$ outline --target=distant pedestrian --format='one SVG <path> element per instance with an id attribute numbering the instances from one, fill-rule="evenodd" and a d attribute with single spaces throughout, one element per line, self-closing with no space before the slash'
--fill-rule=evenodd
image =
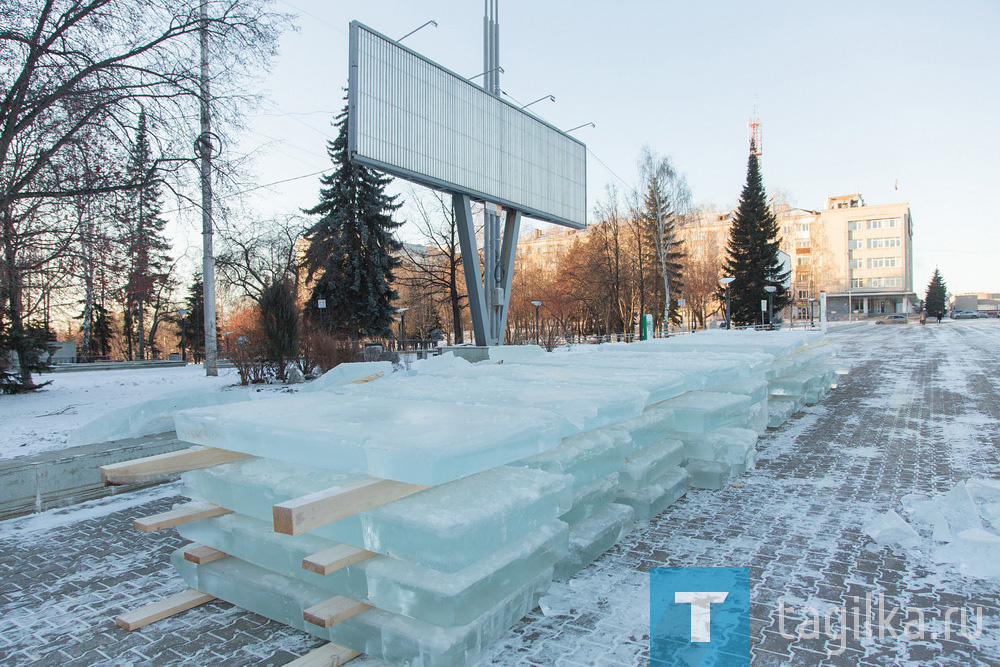
<path id="1" fill-rule="evenodd" d="M 943 317 L 943 313 L 939 311 L 936 315 L 938 325 L 939 324 L 942 322 Z"/>
<path id="2" fill-rule="evenodd" d="M 919 320 L 921 325 L 925 325 L 926 324 L 927 316 L 927 312 L 925 309 L 921 311 Z"/>

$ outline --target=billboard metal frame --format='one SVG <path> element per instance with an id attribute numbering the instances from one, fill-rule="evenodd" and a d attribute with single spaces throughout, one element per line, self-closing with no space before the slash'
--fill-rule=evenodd
<path id="1" fill-rule="evenodd" d="M 377 31 L 357 21 L 351 21 L 349 39 L 350 58 L 348 100 L 349 111 L 348 134 L 348 149 L 352 160 L 362 164 L 438 190 L 465 195 L 475 200 L 499 204 L 504 208 L 516 210 L 529 217 L 576 229 L 586 228 L 586 221 L 581 222 L 550 214 L 525 205 L 521 202 L 512 201 L 458 184 L 444 181 L 428 175 L 419 173 L 358 154 L 358 123 L 349 120 L 358 116 L 358 31 L 362 29 L 404 51 L 414 57 L 473 88 L 479 93 L 490 97 L 577 144 L 586 152 L 586 145 L 578 139 L 502 98 L 493 96 L 472 81 L 437 63 Z M 586 216 L 586 190 L 584 186 L 583 197 L 583 215 Z M 586 183 L 586 158 L 583 162 L 583 182 Z"/>

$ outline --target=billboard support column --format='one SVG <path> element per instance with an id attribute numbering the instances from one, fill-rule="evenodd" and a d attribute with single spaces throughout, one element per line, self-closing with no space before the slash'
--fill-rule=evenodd
<path id="1" fill-rule="evenodd" d="M 458 232 L 473 329 L 475 344 L 479 346 L 485 346 L 489 344 L 487 337 L 487 308 L 483 285 L 480 281 L 480 270 L 475 232 L 475 225 L 471 209 L 471 200 L 467 195 L 453 194 L 454 211 L 458 225 Z"/>
<path id="2" fill-rule="evenodd" d="M 505 218 L 500 260 L 501 274 L 502 301 L 499 322 L 499 339 L 497 344 L 501 344 L 505 333 L 508 316 L 512 282 L 516 257 L 516 250 L 521 219 L 521 212 L 507 207 Z"/>

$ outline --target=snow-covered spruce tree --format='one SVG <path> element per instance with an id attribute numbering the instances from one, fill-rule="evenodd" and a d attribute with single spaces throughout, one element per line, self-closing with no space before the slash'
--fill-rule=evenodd
<path id="1" fill-rule="evenodd" d="M 166 220 L 161 217 L 160 191 L 155 183 L 156 169 L 149 142 L 146 114 L 142 112 L 139 117 L 137 132 L 128 167 L 130 175 L 137 182 L 148 182 L 146 186 L 128 192 L 122 221 L 123 227 L 121 240 L 127 257 L 127 273 L 125 289 L 127 324 L 126 335 L 130 336 L 128 348 L 132 353 L 131 339 L 133 335 L 138 348 L 136 355 L 139 359 L 145 359 L 145 315 L 150 303 L 160 292 L 169 280 L 170 246 L 164 231 Z"/>
<path id="2" fill-rule="evenodd" d="M 655 155 L 646 147 L 640 160 L 641 179 L 646 190 L 639 213 L 641 228 L 641 237 L 638 252 L 650 254 L 644 263 L 655 268 L 658 285 L 654 283 L 653 296 L 657 300 L 660 313 L 656 318 L 662 323 L 669 316 L 670 323 L 679 324 L 681 319 L 677 301 L 683 290 L 682 272 L 684 257 L 683 240 L 678 238 L 678 222 L 682 210 L 690 199 L 690 193 L 683 177 L 676 172 L 667 158 Z M 669 298 L 669 311 L 666 303 Z"/>
<path id="3" fill-rule="evenodd" d="M 391 218 L 400 205 L 384 192 L 390 178 L 350 161 L 347 144 L 347 109 L 335 119 L 339 132 L 336 139 L 328 144 L 328 153 L 336 169 L 333 174 L 323 177 L 319 204 L 303 212 L 322 217 L 304 233 L 308 244 L 304 257 L 307 285 L 312 284 L 310 298 L 305 307 L 307 318 L 336 334 L 356 340 L 362 336 L 390 337 L 394 309 L 391 304 L 396 295 L 392 287 L 393 272 L 401 263 L 397 256 L 403 246 L 392 234 L 401 225 Z M 326 308 L 317 308 L 321 299 L 326 301 Z"/>
<path id="4" fill-rule="evenodd" d="M 761 322 L 761 301 L 767 300 L 768 294 L 764 288 L 769 285 L 777 287 L 773 297 L 773 307 L 775 314 L 788 303 L 789 296 L 784 285 L 790 272 L 784 271 L 779 259 L 778 224 L 775 216 L 768 205 L 761 175 L 759 161 L 751 144 L 746 183 L 742 191 L 738 207 L 729 232 L 727 255 L 724 265 L 725 277 L 735 278 L 731 284 L 731 309 L 733 324 L 753 325 Z M 725 304 L 725 287 L 720 287 L 719 296 L 724 310 Z"/>
<path id="5" fill-rule="evenodd" d="M 936 317 L 939 315 L 944 315 L 946 311 L 947 287 L 938 269 L 936 267 L 932 278 L 928 285 L 925 295 L 924 306 L 929 316 Z"/>

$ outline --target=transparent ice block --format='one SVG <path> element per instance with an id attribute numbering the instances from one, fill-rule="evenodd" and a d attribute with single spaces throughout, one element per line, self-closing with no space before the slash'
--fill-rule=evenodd
<path id="1" fill-rule="evenodd" d="M 235 513 L 178 526 L 178 531 L 184 538 L 207 545 L 270 571 L 307 582 L 335 594 L 340 594 L 388 611 L 445 627 L 467 624 L 498 603 L 513 589 L 525 583 L 553 565 L 567 553 L 568 526 L 561 521 L 554 521 L 456 573 L 445 573 L 383 556 L 375 556 L 324 576 L 302 569 L 301 565 L 304 558 L 337 545 L 332 541 L 310 535 L 291 536 L 274 533 L 266 522 Z"/>
<path id="2" fill-rule="evenodd" d="M 689 392 L 683 395 L 648 408 L 646 410 L 669 409 L 674 412 L 675 423 L 674 428 L 679 431 L 702 433 L 716 428 L 734 425 L 746 420 L 751 400 L 746 396 L 732 394 L 708 392 Z"/>
<path id="3" fill-rule="evenodd" d="M 372 608 L 325 629 L 303 620 L 304 610 L 331 597 L 329 592 L 302 581 L 279 575 L 232 557 L 222 559 L 202 566 L 183 560 L 183 549 L 172 554 L 173 565 L 188 585 L 245 609 L 393 664 L 417 667 L 455 667 L 466 665 L 534 607 L 538 597 L 550 585 L 552 570 L 546 570 L 525 585 L 511 591 L 507 597 L 473 622 L 463 626 L 444 628 L 396 614 Z"/>
<path id="4" fill-rule="evenodd" d="M 789 397 L 772 397 L 767 401 L 768 423 L 768 428 L 778 428 L 787 421 L 804 406 L 804 399 L 797 399 Z"/>
<path id="5" fill-rule="evenodd" d="M 701 459 L 689 459 L 685 466 L 690 477 L 689 484 L 692 488 L 711 489 L 716 490 L 720 489 L 728 483 L 732 475 L 732 466 L 728 463 L 716 461 L 709 461 Z"/>
<path id="6" fill-rule="evenodd" d="M 668 506 L 686 494 L 689 486 L 689 474 L 684 467 L 677 466 L 669 471 L 649 485 L 637 491 L 621 491 L 616 503 L 628 505 L 634 509 L 636 519 L 645 521 L 650 520 L 661 512 Z"/>
<path id="7" fill-rule="evenodd" d="M 920 544 L 920 536 L 908 523 L 894 511 L 890 510 L 869 522 L 863 527 L 863 531 L 877 543 L 884 546 L 893 546 L 898 545 L 904 548 L 913 548 Z"/>
<path id="8" fill-rule="evenodd" d="M 560 517 L 561 520 L 569 524 L 574 525 L 615 500 L 618 494 L 620 479 L 619 473 L 615 473 L 579 488 L 574 491 L 573 506 L 571 510 Z"/>
<path id="9" fill-rule="evenodd" d="M 328 391 L 180 412 L 174 417 L 179 438 L 186 441 L 289 462 L 422 485 L 436 485 L 499 466 L 555 447 L 564 436 L 576 429 L 563 418 L 551 412 L 528 407 L 464 405 L 402 399 L 331 396 Z"/>
<path id="10" fill-rule="evenodd" d="M 623 538 L 634 526 L 634 511 L 630 506 L 612 503 L 572 527 L 569 536 L 569 554 L 555 567 L 554 578 L 558 580 L 568 579 L 599 557 Z"/>
<path id="11" fill-rule="evenodd" d="M 674 439 L 667 439 L 636 452 L 631 456 L 629 461 L 622 470 L 620 487 L 623 491 L 636 492 L 653 483 L 667 473 L 670 469 L 678 467 L 684 459 L 684 447 L 681 441 Z"/>
<path id="12" fill-rule="evenodd" d="M 555 474 L 571 474 L 574 479 L 574 487 L 579 488 L 620 470 L 633 450 L 634 445 L 628 431 L 620 426 L 612 426 L 565 438 L 559 446 L 544 453 L 510 464 L 514 466 L 523 466 L 546 471 Z"/>
<path id="13" fill-rule="evenodd" d="M 360 362 L 342 363 L 314 380 L 302 385 L 300 392 L 307 392 L 320 391 L 366 379 L 381 373 L 384 379 L 393 373 L 393 366 L 391 362 L 384 361 L 376 362 Z"/>
<path id="14" fill-rule="evenodd" d="M 503 545 L 539 529 L 572 508 L 572 477 L 528 468 L 503 466 L 436 487 L 316 528 L 311 534 L 447 572 L 455 572 L 499 550 Z M 351 481 L 351 476 L 264 459 L 247 459 L 185 473 L 182 477 L 188 495 L 267 522 L 273 521 L 272 505 Z"/>

